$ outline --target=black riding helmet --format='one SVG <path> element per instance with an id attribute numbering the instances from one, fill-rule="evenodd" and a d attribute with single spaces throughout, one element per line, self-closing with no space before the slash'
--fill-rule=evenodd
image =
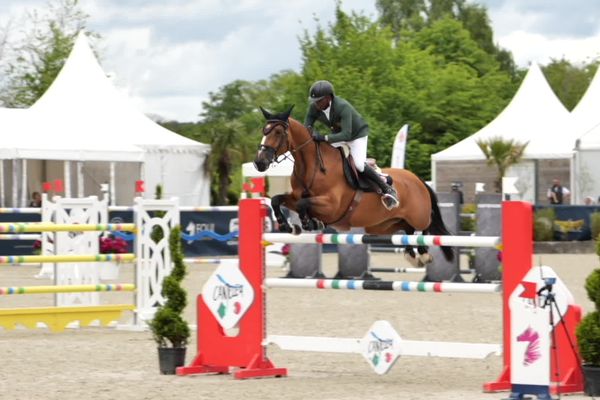
<path id="1" fill-rule="evenodd" d="M 332 84 L 328 81 L 324 80 L 316 81 L 310 88 L 309 93 L 309 101 L 314 103 L 320 100 L 328 95 L 334 96 L 334 89 Z"/>

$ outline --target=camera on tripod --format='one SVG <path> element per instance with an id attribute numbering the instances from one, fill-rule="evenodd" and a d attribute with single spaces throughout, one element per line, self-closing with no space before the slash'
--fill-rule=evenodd
<path id="1" fill-rule="evenodd" d="M 538 296 L 544 296 L 545 298 L 543 302 L 543 308 L 549 305 L 555 301 L 553 291 L 553 287 L 556 282 L 556 277 L 543 277 L 544 286 L 540 288 L 537 292 Z"/>
<path id="2" fill-rule="evenodd" d="M 545 277 L 547 278 L 543 278 L 544 284 L 545 284 L 543 289 L 548 290 L 550 293 L 552 290 L 553 286 L 556 282 L 556 277 Z"/>

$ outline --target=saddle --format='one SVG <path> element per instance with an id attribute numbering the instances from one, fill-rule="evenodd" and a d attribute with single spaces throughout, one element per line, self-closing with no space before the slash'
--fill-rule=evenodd
<path id="1" fill-rule="evenodd" d="M 375 187 L 371 182 L 360 175 L 356 169 L 354 162 L 347 146 L 344 145 L 338 148 L 338 149 L 342 158 L 344 175 L 347 182 L 350 187 L 355 190 L 360 190 L 364 192 L 376 192 L 378 188 Z M 391 176 L 381 173 L 381 169 L 376 164 L 375 159 L 367 159 L 367 163 L 378 172 L 382 179 L 386 181 L 388 185 L 392 185 L 393 181 Z"/>

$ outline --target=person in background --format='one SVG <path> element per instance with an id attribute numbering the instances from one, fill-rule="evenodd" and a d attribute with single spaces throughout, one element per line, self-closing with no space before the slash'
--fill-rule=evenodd
<path id="1" fill-rule="evenodd" d="M 29 204 L 29 207 L 41 207 L 42 203 L 42 197 L 40 193 L 36 191 L 32 193 L 32 198 Z"/>
<path id="2" fill-rule="evenodd" d="M 593 205 L 594 203 L 594 201 L 592 197 L 590 196 L 586 196 L 584 199 L 584 205 L 588 205 L 586 206 Z"/>
<path id="3" fill-rule="evenodd" d="M 460 182 L 454 182 L 451 184 L 451 188 L 452 192 L 457 192 L 459 195 L 459 204 L 461 204 L 461 206 L 464 202 L 464 198 L 463 193 L 461 189 L 462 187 L 462 183 Z"/>
<path id="4" fill-rule="evenodd" d="M 558 205 L 559 204 L 564 204 L 570 195 L 570 191 L 565 187 L 560 184 L 560 180 L 555 178 L 552 185 L 548 190 L 547 194 L 550 204 Z"/>

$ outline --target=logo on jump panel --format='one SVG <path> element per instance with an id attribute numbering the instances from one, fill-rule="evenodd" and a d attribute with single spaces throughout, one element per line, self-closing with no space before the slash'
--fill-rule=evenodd
<path id="1" fill-rule="evenodd" d="M 221 326 L 225 329 L 229 329 L 235 327 L 239 322 L 242 317 L 252 304 L 254 297 L 254 292 L 250 284 L 237 266 L 236 262 L 222 264 L 217 268 L 205 284 L 202 290 L 202 297 L 207 306 Z"/>

